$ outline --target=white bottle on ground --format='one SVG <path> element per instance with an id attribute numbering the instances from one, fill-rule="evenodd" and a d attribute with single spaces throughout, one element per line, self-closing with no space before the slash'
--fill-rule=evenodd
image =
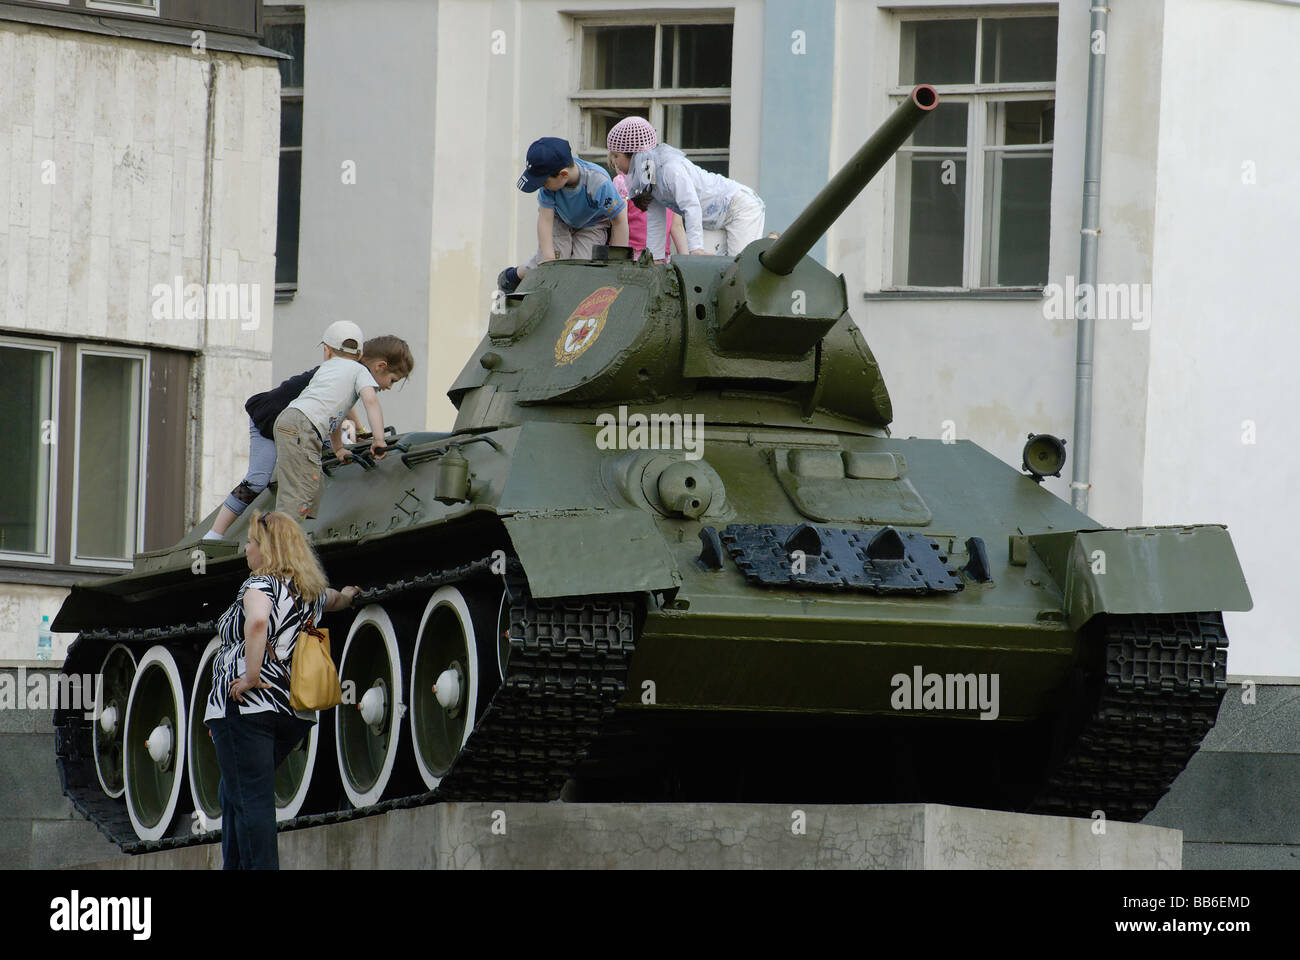
<path id="1" fill-rule="evenodd" d="M 37 652 L 36 656 L 38 660 L 47 661 L 51 659 L 52 649 L 52 637 L 50 629 L 49 615 L 43 615 L 38 635 Z"/>

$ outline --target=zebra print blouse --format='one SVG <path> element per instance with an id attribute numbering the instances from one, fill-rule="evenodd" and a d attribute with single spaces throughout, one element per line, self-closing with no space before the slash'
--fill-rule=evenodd
<path id="1" fill-rule="evenodd" d="M 221 645 L 213 658 L 212 689 L 207 701 L 205 721 L 225 718 L 228 692 L 234 681 L 245 674 L 245 613 L 242 600 L 248 589 L 260 590 L 271 602 L 267 647 L 259 677 L 271 687 L 249 689 L 243 693 L 243 703 L 239 705 L 241 715 L 274 711 L 315 721 L 315 711 L 295 711 L 290 705 L 289 687 L 291 662 L 298 635 L 304 623 L 304 613 L 308 613 L 317 625 L 324 611 L 325 595 L 309 606 L 298 602 L 289 582 L 269 575 L 256 575 L 248 578 L 241 587 L 235 601 L 222 615 L 217 628 Z M 277 659 L 272 659 L 269 652 L 273 643 Z"/>

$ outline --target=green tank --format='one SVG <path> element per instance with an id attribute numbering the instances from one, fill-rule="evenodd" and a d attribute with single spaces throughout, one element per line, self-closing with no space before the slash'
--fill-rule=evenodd
<path id="1" fill-rule="evenodd" d="M 845 282 L 806 253 L 938 102 L 932 87 L 920 86 L 779 238 L 754 241 L 738 257 L 678 256 L 667 266 L 613 247 L 596 260 L 546 263 L 494 303 L 486 335 L 448 394 L 459 410 L 452 432 L 393 434 L 386 459 L 342 464 L 327 457 L 322 516 L 306 526 L 335 585 L 361 585 L 357 609 L 328 618 L 345 698 L 277 772 L 277 811 L 288 828 L 449 799 L 836 802 L 929 801 L 1126 820 L 1140 819 L 1169 787 L 1214 722 L 1227 682 L 1222 610 L 1248 610 L 1251 601 L 1228 532 L 1220 525 L 1105 529 L 1035 482 L 1061 465 L 1061 443 L 1033 436 L 1020 473 L 972 443 L 890 437 L 891 402 L 876 361 L 849 313 Z M 131 852 L 205 840 L 219 824 L 216 760 L 201 722 L 216 620 L 248 573 L 241 553 L 197 540 L 206 523 L 170 550 L 138 555 L 131 574 L 73 588 L 54 629 L 79 632 L 63 670 L 104 676 L 97 714 L 55 713 L 57 760 L 67 796 L 114 840 Z M 242 542 L 248 514 L 229 534 Z M 254 506 L 273 508 L 273 487 Z"/>

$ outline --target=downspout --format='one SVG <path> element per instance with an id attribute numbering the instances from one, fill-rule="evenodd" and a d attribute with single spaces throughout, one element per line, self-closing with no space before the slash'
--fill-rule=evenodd
<path id="1" fill-rule="evenodd" d="M 1071 491 L 1071 504 L 1085 514 L 1089 504 L 1093 371 L 1094 318 L 1100 225 L 1100 185 L 1107 19 L 1110 7 L 1092 4 L 1089 36 L 1090 57 L 1085 138 L 1082 221 L 1078 292 L 1093 292 L 1076 303 L 1077 332 L 1075 401 L 1074 408 L 1074 452 Z"/>
<path id="2" fill-rule="evenodd" d="M 204 368 L 207 357 L 208 319 L 204 310 L 204 318 L 199 322 L 197 351 L 191 373 L 187 446 L 187 481 L 185 499 L 186 532 L 202 519 L 200 494 L 204 443 L 203 428 L 206 379 Z M 206 297 L 211 274 L 211 241 L 215 159 L 217 88 L 219 71 L 216 58 L 209 53 L 207 66 L 203 188 L 201 219 L 200 281 Z"/>

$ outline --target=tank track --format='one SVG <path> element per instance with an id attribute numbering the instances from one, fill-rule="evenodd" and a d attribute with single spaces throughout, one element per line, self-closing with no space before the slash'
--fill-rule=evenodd
<path id="1" fill-rule="evenodd" d="M 535 599 L 529 597 L 514 569 L 507 578 L 511 607 L 511 653 L 507 674 L 452 767 L 436 789 L 359 808 L 300 816 L 279 824 L 282 830 L 301 829 L 444 801 L 545 801 L 557 799 L 572 770 L 583 758 L 626 689 L 627 666 L 634 651 L 634 602 L 623 596 Z M 212 841 L 214 834 L 173 837 L 147 843 L 136 838 L 124 802 L 104 796 L 95 778 L 88 726 L 79 714 L 55 715 L 56 751 L 64 791 L 76 808 L 126 853 L 150 852 Z M 486 573 L 494 561 L 485 559 L 450 570 L 388 584 L 359 594 L 363 602 L 376 602 Z M 214 624 L 207 622 L 164 629 L 84 633 L 81 639 L 153 642 L 212 635 Z"/>
<path id="2" fill-rule="evenodd" d="M 1030 808 L 1030 812 L 1085 817 L 1100 809 L 1107 818 L 1136 822 L 1148 813 L 1173 784 L 1215 722 L 1226 689 L 1227 638 L 1220 613 L 1106 616 L 1103 626 L 1105 668 L 1101 690 L 1071 749 Z"/>

